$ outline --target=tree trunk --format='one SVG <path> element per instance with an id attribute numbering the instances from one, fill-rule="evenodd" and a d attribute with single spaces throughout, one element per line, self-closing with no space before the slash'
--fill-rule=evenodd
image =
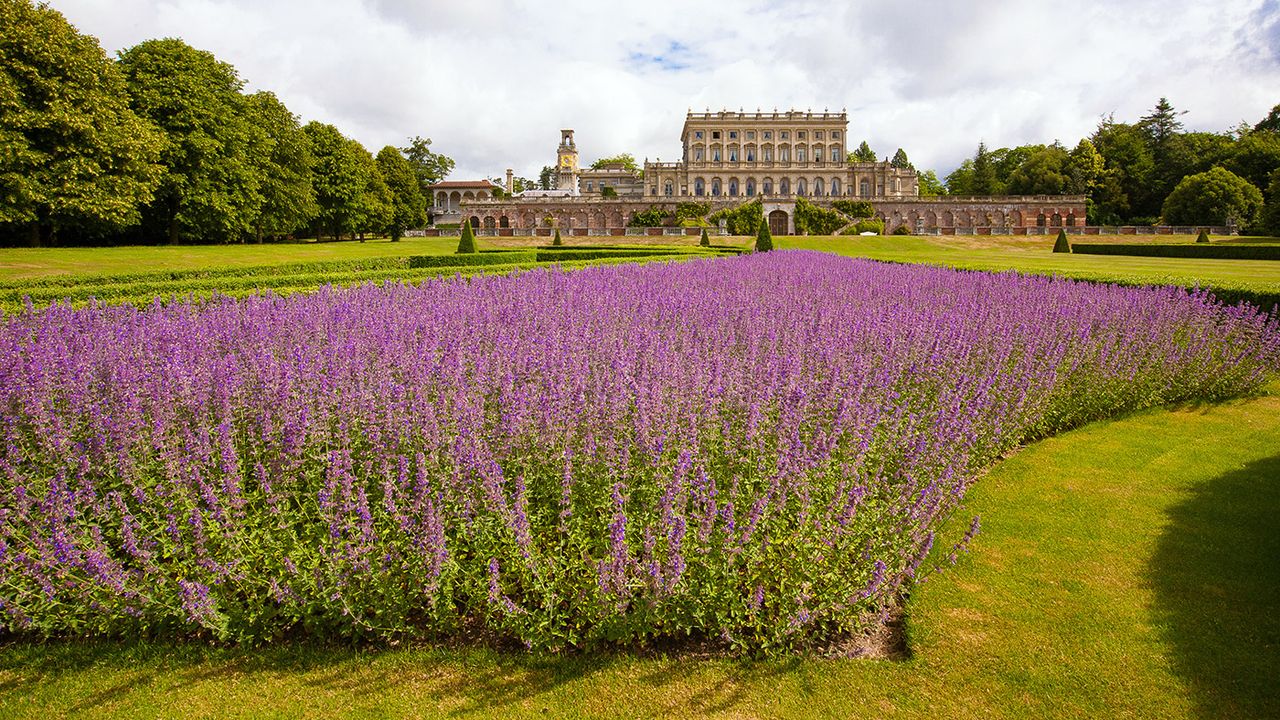
<path id="1" fill-rule="evenodd" d="M 30 225 L 28 232 L 28 243 L 29 247 L 37 248 L 42 247 L 42 238 L 41 227 L 39 223 L 34 223 Z"/>

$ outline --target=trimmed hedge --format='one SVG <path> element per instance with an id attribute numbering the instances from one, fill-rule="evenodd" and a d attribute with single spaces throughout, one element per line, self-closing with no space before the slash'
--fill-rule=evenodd
<path id="1" fill-rule="evenodd" d="M 1196 244 L 1072 244 L 1072 250 L 1078 254 L 1111 255 L 1206 259 L 1276 260 L 1280 260 L 1280 245 L 1216 245 L 1200 243 Z"/>
<path id="2" fill-rule="evenodd" d="M 537 261 L 537 253 L 530 251 L 507 251 L 503 252 L 445 255 L 413 256 L 409 258 L 408 268 L 449 267 L 495 265 Z"/>

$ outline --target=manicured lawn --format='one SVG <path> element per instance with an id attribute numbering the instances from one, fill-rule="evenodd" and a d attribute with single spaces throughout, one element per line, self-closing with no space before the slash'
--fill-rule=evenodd
<path id="1" fill-rule="evenodd" d="M 397 649 L 378 651 L 289 646 L 259 650 L 105 643 L 16 643 L 0 648 L 0 717 L 96 716 L 369 717 L 412 715 L 488 717 L 914 717 L 997 718 L 1058 717 L 1262 718 L 1280 716 L 1275 671 L 1280 659 L 1280 396 L 1270 395 L 1212 406 L 1150 411 L 1095 425 L 1035 444 L 998 465 L 975 486 L 949 534 L 959 535 L 971 514 L 981 514 L 984 528 L 961 564 L 921 585 L 909 606 L 910 659 L 904 661 L 796 660 L 777 662 L 611 657 L 536 657 L 479 650 Z"/>
<path id="2" fill-rule="evenodd" d="M 888 261 L 925 263 L 980 270 L 1015 270 L 1028 273 L 1058 275 L 1095 279 L 1111 278 L 1131 282 L 1193 286 L 1244 287 L 1263 292 L 1280 293 L 1280 262 L 1256 260 L 1220 260 L 1063 254 L 1052 254 L 1053 237 L 1009 238 L 974 236 L 948 237 L 876 236 L 872 237 L 781 237 L 774 239 L 778 247 L 812 249 Z M 1122 236 L 1130 242 L 1134 236 Z"/>
<path id="3" fill-rule="evenodd" d="M 96 248 L 0 248 L 0 280 L 42 277 L 60 274 L 101 274 L 193 269 L 209 267 L 238 267 L 305 262 L 317 262 L 395 256 L 447 254 L 456 251 L 457 238 L 406 238 L 397 243 L 382 239 L 363 242 L 347 241 L 342 242 L 180 246 L 131 246 Z"/>

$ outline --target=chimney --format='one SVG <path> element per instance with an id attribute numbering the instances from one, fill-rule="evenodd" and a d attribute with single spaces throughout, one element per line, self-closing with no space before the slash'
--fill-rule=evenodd
<path id="1" fill-rule="evenodd" d="M 509 195 L 513 195 L 513 169 L 510 168 L 506 169 L 505 184 L 505 192 Z"/>

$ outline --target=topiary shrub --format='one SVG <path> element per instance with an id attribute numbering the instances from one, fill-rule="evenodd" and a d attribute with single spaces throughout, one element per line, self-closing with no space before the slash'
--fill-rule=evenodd
<path id="1" fill-rule="evenodd" d="M 557 226 L 555 230 L 552 245 L 555 246 L 560 246 L 563 244 L 560 232 Z"/>
<path id="2" fill-rule="evenodd" d="M 699 245 L 703 247 L 709 247 L 710 245 L 709 237 L 705 227 L 701 231 Z"/>
<path id="3" fill-rule="evenodd" d="M 1070 244 L 1064 229 L 1060 229 L 1054 244 L 1053 249 L 1053 253 L 1070 253 L 1072 252 Z"/>
<path id="4" fill-rule="evenodd" d="M 460 241 L 457 248 L 456 253 L 460 254 L 467 253 L 476 253 L 477 249 L 474 236 L 472 230 L 470 220 L 468 219 L 462 223 Z"/>
<path id="5" fill-rule="evenodd" d="M 883 221 L 875 218 L 870 218 L 858 222 L 850 228 L 843 231 L 842 234 L 846 234 L 859 235 L 865 232 L 871 232 L 880 235 L 884 233 L 885 226 Z"/>
<path id="6" fill-rule="evenodd" d="M 1209 243 L 1210 239 L 1208 234 L 1206 230 L 1202 229 L 1198 235 L 1196 239 L 1196 243 Z"/>
<path id="7" fill-rule="evenodd" d="M 772 251 L 773 247 L 772 236 L 767 222 L 760 222 L 755 245 L 755 251 L 760 252 Z"/>

